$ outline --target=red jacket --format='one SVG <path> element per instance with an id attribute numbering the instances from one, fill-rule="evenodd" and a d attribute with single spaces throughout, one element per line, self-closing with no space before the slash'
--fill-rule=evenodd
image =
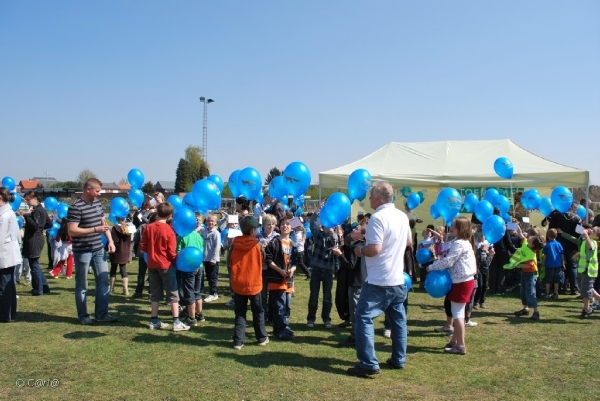
<path id="1" fill-rule="evenodd" d="M 158 221 L 147 225 L 143 233 L 140 245 L 140 249 L 147 254 L 147 262 L 148 268 L 167 269 L 173 265 L 176 257 L 176 235 L 171 226 L 163 222 Z"/>

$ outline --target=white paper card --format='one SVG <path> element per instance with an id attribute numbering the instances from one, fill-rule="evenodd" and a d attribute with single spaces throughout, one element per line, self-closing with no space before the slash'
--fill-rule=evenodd
<path id="1" fill-rule="evenodd" d="M 448 251 L 451 247 L 451 242 L 445 242 L 447 243 L 443 243 L 441 248 L 442 252 L 444 252 Z"/>
<path id="2" fill-rule="evenodd" d="M 530 223 L 530 221 L 529 217 L 525 216 L 523 217 L 522 218 L 522 222 L 525 223 Z"/>
<path id="3" fill-rule="evenodd" d="M 290 218 L 289 223 L 292 229 L 294 229 L 297 227 L 302 226 L 302 222 L 299 217 L 295 217 L 291 219 Z"/>
<path id="4" fill-rule="evenodd" d="M 260 226 L 261 224 L 262 226 L 262 216 L 259 216 L 258 221 Z"/>
<path id="5" fill-rule="evenodd" d="M 518 223 L 508 223 L 507 225 L 507 229 L 510 230 L 515 231 L 517 230 L 519 226 Z"/>
<path id="6" fill-rule="evenodd" d="M 238 224 L 239 222 L 238 215 L 236 214 L 231 214 L 233 215 L 228 215 L 228 220 L 227 220 L 229 224 Z"/>
<path id="7" fill-rule="evenodd" d="M 577 234 L 582 234 L 584 230 L 583 226 L 581 225 L 577 225 L 575 230 Z"/>
<path id="8" fill-rule="evenodd" d="M 243 235 L 241 230 L 237 229 L 229 229 L 228 232 L 227 237 L 230 238 L 234 238 Z"/>

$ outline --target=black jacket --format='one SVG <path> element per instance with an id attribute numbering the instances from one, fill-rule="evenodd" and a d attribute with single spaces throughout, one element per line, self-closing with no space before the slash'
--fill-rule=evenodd
<path id="1" fill-rule="evenodd" d="M 42 230 L 51 226 L 51 221 L 46 211 L 42 205 L 38 204 L 32 211 L 33 212 L 24 215 L 24 226 L 25 230 L 23 242 L 23 256 L 29 258 L 36 258 L 40 257 L 45 243 L 45 238 Z"/>

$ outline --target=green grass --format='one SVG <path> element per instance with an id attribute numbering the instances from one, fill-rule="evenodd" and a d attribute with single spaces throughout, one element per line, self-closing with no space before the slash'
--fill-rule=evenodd
<path id="1" fill-rule="evenodd" d="M 419 292 L 410 292 L 408 355 L 406 368 L 402 371 L 385 369 L 384 363 L 391 351 L 391 341 L 382 337 L 382 318 L 377 321 L 376 349 L 382 365 L 381 374 L 373 379 L 362 379 L 346 376 L 344 371 L 356 363 L 355 351 L 335 346 L 349 334 L 345 329 L 324 330 L 322 323 L 309 330 L 305 325 L 309 284 L 301 275 L 296 282 L 297 294 L 293 300 L 292 327 L 297 333 L 294 342 L 271 341 L 266 347 L 258 347 L 249 326 L 246 346 L 240 351 L 232 350 L 233 310 L 223 306 L 228 298 L 223 296 L 215 303 L 205 305 L 206 322 L 188 332 L 151 331 L 146 327 L 149 320 L 149 301 L 122 297 L 120 283 L 111 298 L 110 311 L 120 317 L 119 324 L 80 326 L 76 317 L 73 293 L 74 280 L 50 279 L 52 293 L 42 297 L 26 297 L 29 287 L 17 285 L 19 296 L 19 316 L 16 322 L 0 326 L 0 339 L 3 351 L 0 357 L 0 399 L 47 400 L 83 399 L 96 400 L 316 400 L 480 400 L 567 400 L 596 399 L 600 386 L 597 365 L 598 316 L 582 322 L 578 317 L 582 304 L 571 296 L 555 301 L 542 301 L 540 307 L 542 320 L 538 323 L 511 315 L 521 306 L 518 298 L 490 297 L 489 309 L 474 311 L 473 318 L 480 326 L 467 329 L 467 356 L 444 355 L 442 349 L 448 338 L 432 331 L 445 320 L 441 302 Z M 57 387 L 17 387 L 16 379 L 58 379 Z M 129 265 L 130 281 L 135 281 L 137 266 L 135 261 Z M 161 306 L 161 317 L 170 323 L 167 306 Z M 227 279 L 220 276 L 221 294 L 225 294 Z M 88 298 L 88 310 L 93 311 L 93 295 Z"/>

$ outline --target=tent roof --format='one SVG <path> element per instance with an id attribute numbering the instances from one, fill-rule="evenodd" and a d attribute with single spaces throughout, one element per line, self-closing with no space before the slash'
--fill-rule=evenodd
<path id="1" fill-rule="evenodd" d="M 538 156 L 505 139 L 501 140 L 420 142 L 401 143 L 392 142 L 364 158 L 332 170 L 319 173 L 320 187 L 346 188 L 348 176 L 355 170 L 361 168 L 368 170 L 374 180 L 387 180 L 393 185 L 419 185 L 431 187 L 462 186 L 505 186 L 509 181 L 501 178 L 495 173 L 493 165 L 497 158 L 506 157 L 513 163 L 514 173 L 512 182 L 516 185 L 533 187 L 537 186 L 548 187 L 563 185 L 570 187 L 586 187 L 589 182 L 589 172 L 560 164 Z"/>

